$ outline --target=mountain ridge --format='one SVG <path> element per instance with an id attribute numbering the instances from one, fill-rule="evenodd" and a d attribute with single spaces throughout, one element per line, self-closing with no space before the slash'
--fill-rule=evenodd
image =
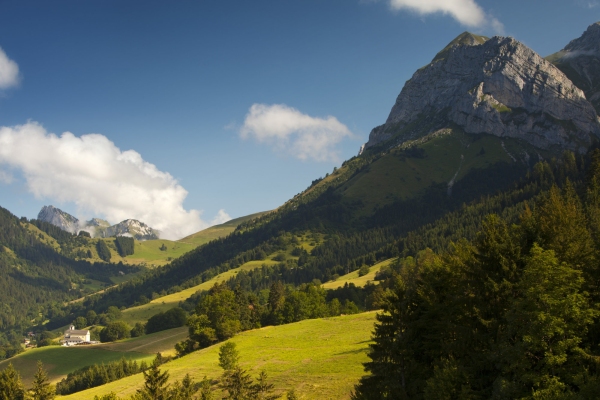
<path id="1" fill-rule="evenodd" d="M 583 91 L 570 81 L 567 76 L 552 64 L 524 45 L 513 38 L 496 36 L 487 40 L 475 38 L 463 33 L 433 59 L 430 64 L 418 70 L 404 85 L 385 123 L 373 129 L 366 144 L 367 149 L 395 138 L 391 146 L 432 133 L 438 130 L 458 126 L 467 133 L 480 134 L 485 133 L 500 137 L 511 137 L 521 139 L 539 148 L 545 149 L 555 146 L 583 153 L 600 134 L 600 124 L 594 108 L 587 100 Z"/>

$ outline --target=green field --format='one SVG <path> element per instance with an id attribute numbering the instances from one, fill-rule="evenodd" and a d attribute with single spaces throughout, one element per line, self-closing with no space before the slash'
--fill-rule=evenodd
<path id="1" fill-rule="evenodd" d="M 360 314 L 323 319 L 307 320 L 292 324 L 264 328 L 242 333 L 231 339 L 236 344 L 241 356 L 240 363 L 243 368 L 248 369 L 254 378 L 264 368 L 279 394 L 291 388 L 295 389 L 301 399 L 348 399 L 353 386 L 364 373 L 362 363 L 368 360 L 367 353 L 376 312 L 369 312 Z M 211 379 L 218 379 L 222 371 L 218 365 L 219 344 L 188 355 L 170 362 L 162 367 L 170 372 L 171 382 L 181 380 L 188 372 L 196 382 L 206 376 Z M 91 399 L 95 396 L 114 392 L 122 396 L 132 395 L 143 382 L 143 376 L 138 374 L 106 385 L 60 398 L 82 400 Z"/>
<path id="2" fill-rule="evenodd" d="M 233 219 L 223 224 L 213 226 L 188 236 L 179 240 L 178 242 L 190 244 L 197 246 L 205 244 L 215 239 L 227 236 L 235 230 L 237 226 L 244 222 L 262 216 L 270 211 L 265 212 L 261 212 Z"/>
<path id="3" fill-rule="evenodd" d="M 371 267 L 369 273 L 361 277 L 359 275 L 357 270 L 350 273 L 346 275 L 340 276 L 337 280 L 325 283 L 321 286 L 326 289 L 335 289 L 344 286 L 347 282 L 348 284 L 353 283 L 356 287 L 361 287 L 366 286 L 367 282 L 378 283 L 374 281 L 375 275 L 381 268 L 389 265 L 396 260 L 396 258 L 392 258 L 376 264 Z"/>
<path id="4" fill-rule="evenodd" d="M 137 322 L 145 322 L 154 315 L 177 306 L 182 301 L 184 301 L 199 291 L 208 290 L 216 283 L 221 283 L 233 277 L 240 271 L 247 271 L 259 268 L 263 265 L 275 265 L 279 262 L 271 259 L 282 252 L 277 252 L 267 256 L 266 260 L 257 260 L 248 262 L 237 268 L 222 273 L 203 283 L 166 296 L 155 299 L 146 304 L 126 309 L 122 311 L 123 318 L 131 327 Z M 303 234 L 297 237 L 298 241 L 298 246 L 310 251 L 323 240 L 322 235 Z M 291 255 L 291 247 L 284 253 L 287 259 L 298 259 Z"/>
<path id="5" fill-rule="evenodd" d="M 88 346 L 65 347 L 59 346 L 51 346 L 31 349 L 11 359 L 0 362 L 0 370 L 5 368 L 11 362 L 19 372 L 26 386 L 30 384 L 37 367 L 37 361 L 41 360 L 48 373 L 49 379 L 54 382 L 60 380 L 70 372 L 88 365 L 106 363 L 120 360 L 123 356 L 127 359 L 151 361 L 158 351 L 165 355 L 174 355 L 174 345 L 188 336 L 187 326 L 168 330 L 136 338 L 129 339 L 119 342 Z"/>

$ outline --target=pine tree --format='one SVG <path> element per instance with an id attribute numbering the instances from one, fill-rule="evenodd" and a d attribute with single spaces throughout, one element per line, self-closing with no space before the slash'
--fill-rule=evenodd
<path id="1" fill-rule="evenodd" d="M 0 400 L 24 400 L 25 393 L 21 379 L 19 374 L 13 367 L 12 363 L 9 363 L 8 367 L 1 372 L 0 373 Z"/>
<path id="2" fill-rule="evenodd" d="M 263 369 L 258 376 L 256 384 L 253 385 L 253 394 L 252 398 L 258 400 L 274 400 L 279 398 L 279 396 L 273 394 L 274 385 L 268 382 L 267 372 Z"/>
<path id="3" fill-rule="evenodd" d="M 200 392 L 198 400 L 213 400 L 214 396 L 211 385 L 211 381 L 205 376 L 203 380 L 201 381 L 200 386 Z"/>
<path id="4" fill-rule="evenodd" d="M 219 351 L 219 366 L 226 371 L 233 370 L 237 366 L 239 359 L 239 353 L 236 348 L 236 344 L 232 342 L 228 342 L 220 346 Z"/>
<path id="5" fill-rule="evenodd" d="M 53 400 L 55 397 L 55 390 L 50 384 L 47 377 L 46 371 L 44 370 L 42 362 L 38 360 L 37 366 L 37 370 L 34 376 L 33 384 L 30 390 L 31 395 L 34 400 Z"/>
<path id="6" fill-rule="evenodd" d="M 221 389 L 226 390 L 228 394 L 224 399 L 231 400 L 247 400 L 251 399 L 254 391 L 253 385 L 253 381 L 249 374 L 238 366 L 237 366 L 230 370 L 226 370 L 222 376 Z"/>
<path id="7" fill-rule="evenodd" d="M 157 367 L 161 364 L 156 358 L 148 370 L 143 372 L 145 381 L 142 389 L 138 389 L 137 395 L 140 400 L 167 400 L 168 388 L 168 381 L 169 375 L 167 371 L 161 373 L 161 370 Z"/>

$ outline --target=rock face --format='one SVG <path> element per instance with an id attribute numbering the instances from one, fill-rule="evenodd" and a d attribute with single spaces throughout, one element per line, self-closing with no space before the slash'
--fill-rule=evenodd
<path id="1" fill-rule="evenodd" d="M 47 206 L 43 206 L 37 217 L 38 220 L 44 221 L 56 226 L 66 231 L 73 233 L 77 233 L 79 229 L 79 220 L 73 216 L 51 205 Z"/>
<path id="2" fill-rule="evenodd" d="M 548 148 L 554 145 L 580 152 L 585 150 L 591 143 L 592 136 L 600 136 L 600 124 L 594 108 L 587 100 L 582 90 L 577 87 L 558 69 L 529 48 L 512 38 L 500 37 L 487 38 L 464 33 L 438 54 L 431 63 L 417 71 L 405 85 L 397 99 L 385 124 L 372 130 L 366 148 L 373 146 L 393 138 L 392 145 L 420 137 L 443 128 L 459 127 L 468 133 L 478 134 L 482 133 L 522 139 L 539 148 Z"/>
<path id="3" fill-rule="evenodd" d="M 52 224 L 66 231 L 73 233 L 77 233 L 81 230 L 87 231 L 94 237 L 129 236 L 139 240 L 146 240 L 159 239 L 159 231 L 155 230 L 144 223 L 133 219 L 128 219 L 111 226 L 109 222 L 98 218 L 93 218 L 83 224 L 76 218 L 69 214 L 51 205 L 42 208 L 38 215 L 38 219 Z"/>
<path id="4" fill-rule="evenodd" d="M 129 236 L 133 237 L 138 240 L 150 240 L 159 238 L 159 232 L 150 227 L 144 223 L 137 220 L 131 219 L 127 219 L 115 225 L 111 226 L 106 229 L 106 236 Z"/>
<path id="5" fill-rule="evenodd" d="M 587 98 L 594 106 L 598 114 L 600 114 L 600 21 L 589 26 L 582 36 L 572 41 L 562 50 L 546 58 L 555 65 L 576 85 L 583 90 Z"/>

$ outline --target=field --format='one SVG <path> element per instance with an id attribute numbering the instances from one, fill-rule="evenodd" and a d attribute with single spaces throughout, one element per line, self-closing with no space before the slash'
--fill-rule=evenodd
<path id="1" fill-rule="evenodd" d="M 344 286 L 347 282 L 348 284 L 353 283 L 356 287 L 361 287 L 366 286 L 367 282 L 378 283 L 374 279 L 376 274 L 381 268 L 389 265 L 397 259 L 393 258 L 381 262 L 376 264 L 371 267 L 369 273 L 361 277 L 359 275 L 357 270 L 350 273 L 346 275 L 340 276 L 337 280 L 325 283 L 321 286 L 326 289 L 335 289 Z"/>
<path id="2" fill-rule="evenodd" d="M 259 260 L 247 262 L 239 267 L 222 273 L 203 283 L 166 296 L 155 299 L 146 304 L 126 309 L 122 311 L 123 318 L 131 327 L 137 322 L 145 322 L 154 315 L 160 312 L 164 312 L 171 308 L 178 306 L 179 302 L 184 301 L 199 291 L 208 290 L 216 283 L 224 282 L 233 277 L 240 271 L 247 271 L 259 268 L 263 265 L 275 265 L 279 262 L 271 259 L 279 253 L 274 253 L 267 256 L 266 260 Z M 298 245 L 308 251 L 312 250 L 315 246 L 323 240 L 321 235 L 304 234 L 298 238 L 299 240 Z M 285 257 L 289 259 L 298 259 L 290 254 L 291 248 L 285 252 Z"/>
<path id="3" fill-rule="evenodd" d="M 15 357 L 0 363 L 0 370 L 5 368 L 11 362 L 19 372 L 26 386 L 30 384 L 37 367 L 37 361 L 41 360 L 48 373 L 49 379 L 54 382 L 58 381 L 64 377 L 70 372 L 88 365 L 117 361 L 124 357 L 128 359 L 150 362 L 158 351 L 165 355 L 174 355 L 174 345 L 187 337 L 187 327 L 181 327 L 126 340 L 120 342 L 89 346 L 66 347 L 58 346 L 53 346 L 31 349 Z"/>
<path id="4" fill-rule="evenodd" d="M 215 239 L 226 236 L 233 232 L 237 226 L 244 222 L 258 217 L 269 212 L 270 211 L 261 212 L 234 219 L 222 224 L 213 226 L 188 236 L 177 241 L 181 243 L 191 244 L 195 246 L 199 246 L 207 243 Z"/>
<path id="5" fill-rule="evenodd" d="M 240 363 L 254 378 L 264 368 L 279 394 L 293 387 L 302 399 L 348 399 L 353 386 L 364 373 L 362 363 L 368 360 L 366 355 L 376 313 L 370 312 L 332 318 L 301 321 L 297 323 L 248 331 L 229 339 L 236 344 L 241 356 Z M 218 363 L 218 349 L 220 345 L 215 345 L 170 362 L 163 367 L 169 371 L 171 382 L 182 379 L 188 372 L 196 382 L 206 376 L 211 379 L 218 379 L 221 373 Z M 82 400 L 91 399 L 95 396 L 114 392 L 122 396 L 132 395 L 143 382 L 143 375 L 139 374 L 106 385 L 61 398 Z"/>

